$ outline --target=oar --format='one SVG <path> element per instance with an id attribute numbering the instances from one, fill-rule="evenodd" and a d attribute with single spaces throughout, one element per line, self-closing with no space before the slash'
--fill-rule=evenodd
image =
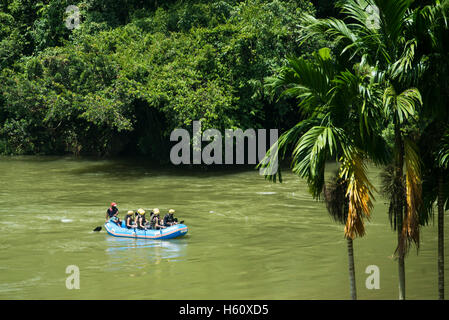
<path id="1" fill-rule="evenodd" d="M 102 227 L 100 226 L 98 226 L 92 231 L 97 232 L 101 231 Z"/>
<path id="2" fill-rule="evenodd" d="M 92 231 L 97 232 L 101 231 L 102 227 L 100 226 L 98 226 Z"/>
<path id="3" fill-rule="evenodd" d="M 93 231 L 93 232 L 97 232 L 101 231 L 102 227 L 101 226 L 97 226 Z"/>

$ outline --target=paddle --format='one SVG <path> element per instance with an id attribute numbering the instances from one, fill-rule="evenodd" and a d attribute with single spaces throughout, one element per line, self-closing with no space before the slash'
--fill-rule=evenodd
<path id="1" fill-rule="evenodd" d="M 97 232 L 101 231 L 102 227 L 101 226 L 97 226 L 93 231 L 93 232 Z"/>

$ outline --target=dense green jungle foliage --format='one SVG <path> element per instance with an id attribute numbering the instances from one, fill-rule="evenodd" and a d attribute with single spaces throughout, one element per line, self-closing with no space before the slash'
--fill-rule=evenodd
<path id="1" fill-rule="evenodd" d="M 314 39 L 305 43 L 298 43 L 298 18 L 303 13 L 326 15 L 334 13 L 333 1 L 273 0 L 171 1 L 107 0 L 63 0 L 43 1 L 21 0 L 0 0 L 0 154 L 76 154 L 105 156 L 127 154 L 142 154 L 154 159 L 167 160 L 170 132 L 177 127 L 191 130 L 193 120 L 201 120 L 203 130 L 212 127 L 221 130 L 228 128 L 277 128 L 283 131 L 301 118 L 296 103 L 288 100 L 277 102 L 266 92 L 263 79 L 276 73 L 289 56 L 307 56 L 324 45 L 326 39 Z M 65 12 L 68 5 L 75 5 L 79 10 L 79 26 L 69 29 L 67 22 L 74 24 L 73 12 Z"/>

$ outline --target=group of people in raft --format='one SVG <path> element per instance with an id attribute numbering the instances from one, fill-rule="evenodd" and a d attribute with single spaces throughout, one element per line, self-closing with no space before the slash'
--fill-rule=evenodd
<path id="1" fill-rule="evenodd" d="M 161 229 L 169 227 L 178 224 L 178 219 L 174 217 L 175 210 L 171 208 L 162 220 L 160 217 L 160 211 L 157 207 L 151 210 L 150 220 L 146 220 L 146 213 L 144 209 L 139 209 L 135 212 L 131 210 L 127 212 L 125 219 L 125 228 L 137 228 L 142 230 L 153 229 Z M 118 226 L 122 227 L 122 221 L 119 219 L 118 214 L 119 211 L 116 203 L 111 203 L 111 207 L 107 209 L 106 217 L 106 221 L 113 220 Z"/>

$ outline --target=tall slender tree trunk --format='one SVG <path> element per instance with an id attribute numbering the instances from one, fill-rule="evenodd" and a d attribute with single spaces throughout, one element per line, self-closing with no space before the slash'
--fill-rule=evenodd
<path id="1" fill-rule="evenodd" d="M 405 286 L 406 283 L 405 278 L 405 257 L 403 253 L 399 253 L 398 261 L 398 265 L 399 285 L 399 300 L 405 300 L 405 291 L 406 293 Z M 398 237 L 400 237 L 400 230 L 398 230 Z"/>
<path id="2" fill-rule="evenodd" d="M 394 211 L 398 236 L 398 265 L 399 287 L 399 300 L 405 300 L 405 282 L 406 284 L 405 275 L 405 250 L 401 233 L 402 234 L 404 206 L 404 201 L 405 195 L 403 191 L 404 187 L 403 176 L 403 168 L 404 162 L 402 137 L 397 119 L 394 126 L 395 132 L 395 182 L 398 190 L 395 195 Z"/>
<path id="3" fill-rule="evenodd" d="M 444 184 L 444 179 L 442 169 L 439 174 L 438 181 L 438 199 L 437 203 L 438 207 L 438 285 L 439 299 L 444 301 L 444 212 L 444 188 L 443 190 Z"/>
<path id="4" fill-rule="evenodd" d="M 356 301 L 357 297 L 356 289 L 355 270 L 354 260 L 353 245 L 353 240 L 349 238 L 347 238 L 348 257 L 349 269 L 350 291 L 351 299 Z"/>

